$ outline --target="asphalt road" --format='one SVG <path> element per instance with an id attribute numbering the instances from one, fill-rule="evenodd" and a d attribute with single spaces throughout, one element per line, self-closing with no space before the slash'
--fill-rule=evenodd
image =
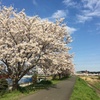
<path id="1" fill-rule="evenodd" d="M 74 84 L 75 84 L 76 77 L 74 76 L 72 77 L 67 80 L 62 81 L 55 86 L 53 87 L 51 87 L 48 89 L 38 91 L 38 92 L 28 96 L 21 99 L 19 100 L 69 100 L 70 97 L 72 93 Z"/>

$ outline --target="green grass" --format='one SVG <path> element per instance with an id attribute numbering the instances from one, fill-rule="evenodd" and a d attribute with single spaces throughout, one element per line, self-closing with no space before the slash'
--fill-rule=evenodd
<path id="1" fill-rule="evenodd" d="M 100 90 L 100 82 L 97 82 L 93 84 L 96 88 Z"/>
<path id="2" fill-rule="evenodd" d="M 1 97 L 0 96 L 0 100 L 18 100 L 19 96 L 20 96 L 24 95 L 20 92 L 18 91 L 14 91 L 10 93 L 7 93 Z"/>
<path id="3" fill-rule="evenodd" d="M 54 84 L 56 84 L 60 82 L 60 81 L 67 80 L 69 78 L 71 78 L 71 76 L 67 76 L 69 77 L 65 77 L 61 78 L 62 79 L 57 78 L 53 80 L 50 81 Z"/>
<path id="4" fill-rule="evenodd" d="M 61 80 L 52 80 L 52 83 L 55 84 L 59 83 Z"/>
<path id="5" fill-rule="evenodd" d="M 76 83 L 74 87 L 74 89 L 71 97 L 70 100 L 100 100 L 100 99 L 94 90 L 90 87 L 89 87 L 85 81 L 79 78 L 77 78 Z"/>
<path id="6" fill-rule="evenodd" d="M 28 87 L 21 88 L 21 90 L 19 92 L 18 90 L 7 92 L 2 96 L 1 95 L 0 100 L 19 100 L 19 98 L 26 96 L 30 94 L 32 94 L 41 89 L 32 89 L 32 86 L 28 86 Z M 31 89 L 30 90 L 30 88 L 31 88 Z"/>

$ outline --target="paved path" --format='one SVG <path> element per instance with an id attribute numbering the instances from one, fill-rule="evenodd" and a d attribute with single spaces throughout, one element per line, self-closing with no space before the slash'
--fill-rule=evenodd
<path id="1" fill-rule="evenodd" d="M 54 87 L 50 87 L 49 89 L 41 90 L 40 91 L 36 93 L 23 98 L 20 100 L 69 100 L 70 97 L 72 93 L 73 87 L 75 83 L 76 77 L 74 76 L 72 77 L 67 80 L 65 80 L 59 83 Z"/>

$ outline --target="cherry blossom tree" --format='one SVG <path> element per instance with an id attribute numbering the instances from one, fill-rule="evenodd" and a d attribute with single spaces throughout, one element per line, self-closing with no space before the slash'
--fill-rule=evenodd
<path id="1" fill-rule="evenodd" d="M 73 55 L 68 54 L 68 52 L 63 52 L 61 53 L 56 53 L 58 54 L 54 56 L 54 55 L 51 56 L 52 62 L 52 64 L 50 68 L 49 66 L 49 70 L 52 74 L 53 76 L 53 80 L 56 76 L 59 76 L 59 79 L 63 77 L 66 77 L 71 74 L 74 73 L 74 70 L 71 70 L 74 68 L 73 61 L 72 62 Z M 48 65 L 50 66 L 49 63 Z M 50 57 L 49 58 L 50 60 Z M 48 71 L 48 68 L 47 69 Z"/>
<path id="2" fill-rule="evenodd" d="M 62 52 L 68 52 L 69 48 L 68 50 L 67 44 L 72 41 L 71 40 L 70 34 L 67 32 L 66 25 L 62 24 L 63 20 L 63 19 L 58 20 L 57 19 L 55 23 L 47 20 L 43 20 L 37 16 L 30 17 L 26 15 L 24 11 L 17 12 L 13 7 L 10 7 L 8 8 L 4 6 L 0 8 L 0 59 L 4 64 L 6 67 L 4 71 L 3 72 L 5 73 L 12 79 L 13 83 L 13 89 L 18 89 L 18 81 L 28 72 L 37 65 L 42 65 L 43 63 L 40 64 L 40 62 L 44 60 L 46 62 L 48 62 L 48 59 L 47 59 L 50 55 L 50 59 L 52 62 L 53 56 L 51 55 L 55 55 L 54 59 L 58 60 L 57 59 L 56 57 L 58 51 L 61 55 Z M 48 69 L 50 69 L 49 66 Z M 3 71 L 1 70 L 0 70 L 1 72 Z M 65 41 L 64 39 L 65 37 Z"/>

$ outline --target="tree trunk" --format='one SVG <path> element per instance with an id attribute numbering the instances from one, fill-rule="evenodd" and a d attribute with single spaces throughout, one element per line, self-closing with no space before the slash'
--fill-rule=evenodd
<path id="1" fill-rule="evenodd" d="M 45 82 L 47 80 L 47 76 L 45 72 Z"/>
<path id="2" fill-rule="evenodd" d="M 18 79 L 17 79 L 13 79 L 12 88 L 12 90 L 18 90 L 19 88 L 18 80 L 19 81 Z"/>
<path id="3" fill-rule="evenodd" d="M 36 84 L 37 82 L 37 74 L 34 74 L 32 77 L 33 84 Z"/>
<path id="4" fill-rule="evenodd" d="M 55 73 L 52 77 L 53 80 L 56 79 L 56 75 Z"/>
<path id="5" fill-rule="evenodd" d="M 58 73 L 58 76 L 60 80 L 61 78 L 61 73 Z"/>

